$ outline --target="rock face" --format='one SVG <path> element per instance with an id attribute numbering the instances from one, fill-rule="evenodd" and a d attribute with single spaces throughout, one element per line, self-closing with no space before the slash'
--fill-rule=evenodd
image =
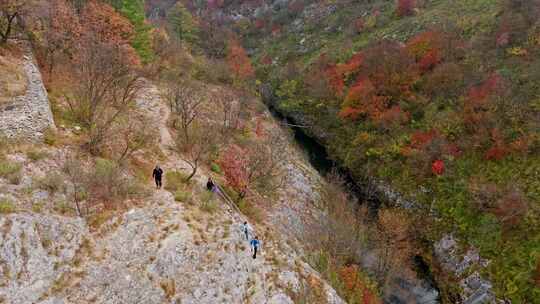
<path id="1" fill-rule="evenodd" d="M 84 235 L 88 232 L 82 220 L 49 215 L 35 216 L 28 214 L 15 214 L 7 216 L 0 217 L 0 304 L 4 299 L 7 303 L 18 304 L 34 303 L 39 300 L 70 267 L 69 265 L 75 256 Z"/>
<path id="2" fill-rule="evenodd" d="M 24 55 L 22 68 L 28 80 L 27 90 L 24 95 L 13 97 L 11 100 L 0 105 L 0 135 L 10 138 L 22 139 L 26 140 L 37 141 L 43 139 L 43 133 L 46 129 L 55 127 L 46 91 L 43 84 L 41 74 L 34 61 L 31 55 Z"/>
<path id="3" fill-rule="evenodd" d="M 460 281 L 462 303 L 469 304 L 498 303 L 504 303 L 504 301 L 497 299 L 492 291 L 492 285 L 490 281 L 483 279 L 477 271 L 472 272 L 470 275 L 466 275 L 469 269 L 476 267 L 475 269 L 487 267 L 490 261 L 482 259 L 475 248 L 471 248 L 464 254 L 459 254 L 457 240 L 451 235 L 447 235 L 434 245 L 434 251 L 437 258 L 445 269 L 454 274 Z"/>

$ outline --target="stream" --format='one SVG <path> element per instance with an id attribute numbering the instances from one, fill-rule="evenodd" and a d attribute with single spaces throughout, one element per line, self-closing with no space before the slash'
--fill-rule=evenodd
<path id="1" fill-rule="evenodd" d="M 302 126 L 298 126 L 293 118 L 284 115 L 273 106 L 267 102 L 267 107 L 275 119 L 279 121 L 292 130 L 295 141 L 298 145 L 308 157 L 310 163 L 323 177 L 335 169 L 344 178 L 348 191 L 360 202 L 367 202 L 371 216 L 375 219 L 378 211 L 383 205 L 382 200 L 375 196 L 371 195 L 367 195 L 362 186 L 356 182 L 349 170 L 339 166 L 340 165 L 330 158 L 326 148 L 315 139 L 307 134 Z M 440 303 L 439 290 L 430 268 L 428 264 L 421 255 L 413 257 L 411 271 L 415 272 L 417 278 L 413 279 L 398 275 L 391 277 L 392 285 L 392 289 L 384 294 L 384 304 L 399 304 L 414 303 L 431 304 Z M 369 268 L 376 258 L 372 252 L 366 254 L 362 267 Z"/>

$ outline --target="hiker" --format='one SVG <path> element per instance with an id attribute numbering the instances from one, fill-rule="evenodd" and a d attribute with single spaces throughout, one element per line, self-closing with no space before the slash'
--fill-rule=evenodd
<path id="1" fill-rule="evenodd" d="M 242 229 L 246 237 L 246 240 L 249 241 L 249 226 L 246 220 L 243 224 L 243 225 Z"/>
<path id="2" fill-rule="evenodd" d="M 156 187 L 158 189 L 160 189 L 162 186 L 162 179 L 163 171 L 158 164 L 156 166 L 153 171 L 152 177 L 155 179 Z"/>
<path id="3" fill-rule="evenodd" d="M 212 177 L 209 177 L 207 183 L 207 187 L 208 191 L 214 192 L 215 185 L 212 179 L 210 178 Z"/>
<path id="4" fill-rule="evenodd" d="M 257 252 L 260 245 L 260 240 L 259 242 L 258 236 L 254 236 L 256 237 L 250 242 L 252 249 L 253 255 L 253 259 L 256 259 Z"/>

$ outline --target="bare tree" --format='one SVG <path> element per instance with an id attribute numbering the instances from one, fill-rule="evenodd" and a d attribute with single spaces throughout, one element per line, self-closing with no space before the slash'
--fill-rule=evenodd
<path id="1" fill-rule="evenodd" d="M 187 131 L 190 137 L 183 136 L 185 134 L 179 133 L 176 139 L 176 144 L 180 153 L 180 157 L 190 166 L 192 170 L 190 174 L 187 178 L 188 181 L 195 176 L 202 162 L 206 161 L 211 152 L 216 149 L 216 143 L 217 139 L 213 133 L 211 127 L 203 126 L 197 122 L 190 125 Z"/>
<path id="2" fill-rule="evenodd" d="M 227 139 L 231 132 L 238 129 L 240 121 L 242 116 L 245 112 L 247 104 L 247 97 L 243 94 L 237 94 L 228 91 L 224 92 L 219 91 L 219 94 L 214 94 L 210 96 L 211 100 L 211 104 L 215 104 L 218 108 L 221 116 L 221 123 L 220 132 L 224 139 Z"/>
<path id="3" fill-rule="evenodd" d="M 80 161 L 74 156 L 69 156 L 64 165 L 63 171 L 67 175 L 68 179 L 67 179 L 73 188 L 71 195 L 76 208 L 77 214 L 79 217 L 83 217 L 82 202 L 85 198 L 86 194 L 85 183 L 85 174 L 84 169 Z"/>
<path id="4" fill-rule="evenodd" d="M 79 120 L 83 127 L 88 130 L 89 137 L 86 146 L 92 154 L 98 154 L 100 151 L 109 131 L 113 128 L 114 124 L 123 117 L 129 118 L 129 114 L 137 94 L 142 87 L 142 83 L 139 76 L 131 70 L 130 66 L 119 47 L 90 40 L 84 45 L 80 60 L 76 65 L 76 74 L 78 78 L 78 85 L 75 90 L 75 98 L 67 98 L 71 112 L 75 118 Z"/>
<path id="5" fill-rule="evenodd" d="M 137 115 L 133 114 L 125 122 L 121 121 L 118 126 L 116 132 L 119 136 L 117 137 L 117 162 L 121 164 L 127 159 L 128 159 L 135 153 L 146 147 L 151 145 L 158 139 L 157 132 L 152 128 L 148 128 L 148 119 L 142 114 Z"/>
<path id="6" fill-rule="evenodd" d="M 184 83 L 172 83 L 168 85 L 165 97 L 169 104 L 171 111 L 175 116 L 173 122 L 173 128 L 180 128 L 181 135 L 185 138 L 181 140 L 185 143 L 190 142 L 190 130 L 193 123 L 201 115 L 201 107 L 205 100 L 200 93 L 200 88 L 197 88 L 194 84 Z M 178 121 L 181 125 L 177 125 Z"/>

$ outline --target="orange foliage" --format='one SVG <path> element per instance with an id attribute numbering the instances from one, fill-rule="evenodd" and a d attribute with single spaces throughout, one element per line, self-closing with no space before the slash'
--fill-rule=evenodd
<path id="1" fill-rule="evenodd" d="M 352 265 L 348 266 L 345 266 L 340 269 L 339 274 L 340 278 L 344 285 L 345 290 L 350 300 L 355 303 L 369 304 L 373 304 L 380 303 L 375 294 L 370 290 L 366 284 L 365 280 L 359 270 L 357 265 Z"/>
<path id="2" fill-rule="evenodd" d="M 233 39 L 229 41 L 229 49 L 227 57 L 227 61 L 234 74 L 241 79 L 245 80 L 250 78 L 254 76 L 254 69 L 249 58 L 246 53 L 244 49 L 237 40 Z"/>
<path id="3" fill-rule="evenodd" d="M 84 30 L 83 34 L 89 41 L 96 40 L 113 45 L 119 45 L 130 63 L 135 65 L 139 65 L 140 61 L 134 49 L 131 47 L 130 42 L 134 33 L 134 29 L 131 23 L 117 12 L 114 8 L 109 5 L 99 1 L 91 0 L 86 5 L 81 15 L 81 24 Z"/>

